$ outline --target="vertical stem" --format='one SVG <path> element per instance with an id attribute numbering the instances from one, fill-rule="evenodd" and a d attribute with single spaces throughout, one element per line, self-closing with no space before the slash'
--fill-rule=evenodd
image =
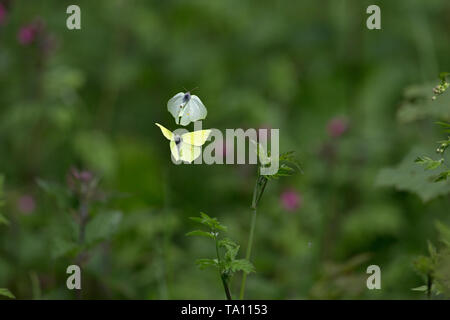
<path id="1" fill-rule="evenodd" d="M 83 244 L 84 243 L 85 233 L 86 221 L 87 223 L 88 209 L 87 204 L 83 201 L 80 206 L 79 212 L 80 214 L 80 227 L 79 240 L 80 244 Z"/>
<path id="2" fill-rule="evenodd" d="M 430 299 L 431 299 L 431 294 L 432 282 L 432 278 L 430 274 L 428 274 L 427 277 L 427 298 Z"/>
<path id="3" fill-rule="evenodd" d="M 215 238 L 216 252 L 219 265 L 219 275 L 222 281 L 227 299 L 230 300 L 232 300 L 232 298 L 230 290 L 227 282 L 225 278 L 222 274 L 222 272 L 220 268 L 221 262 L 219 251 L 219 247 L 217 238 L 215 235 L 214 240 Z"/>
<path id="4" fill-rule="evenodd" d="M 80 224 L 79 241 L 80 245 L 84 245 L 85 236 L 85 232 L 88 214 L 88 206 L 86 202 L 87 201 L 82 200 L 79 211 L 80 217 Z M 76 265 L 78 265 L 81 269 L 83 260 L 84 253 L 85 252 L 81 251 L 76 259 Z M 82 294 L 81 290 L 77 290 L 77 299 L 80 300 L 82 299 Z"/>
<path id="5" fill-rule="evenodd" d="M 252 215 L 251 226 L 248 243 L 246 254 L 246 260 L 250 260 L 253 241 L 256 223 L 257 211 L 254 207 Z M 244 273 L 242 279 L 240 294 L 240 300 L 243 300 L 244 298 L 246 282 L 247 275 L 248 274 Z"/>
<path id="6" fill-rule="evenodd" d="M 258 204 L 263 194 L 268 181 L 266 177 L 259 175 L 259 167 L 258 169 L 258 176 L 254 187 L 252 201 L 252 207 L 253 211 L 251 221 L 251 225 L 246 254 L 246 259 L 250 261 L 251 253 L 253 242 L 254 234 L 256 225 L 257 209 Z M 248 274 L 244 273 L 242 278 L 240 294 L 240 300 L 244 300 L 246 281 L 247 275 Z"/>
<path id="7" fill-rule="evenodd" d="M 230 290 L 227 283 L 226 284 L 226 280 L 221 276 L 222 281 L 224 288 L 227 298 L 227 300 L 232 300 L 232 298 Z"/>

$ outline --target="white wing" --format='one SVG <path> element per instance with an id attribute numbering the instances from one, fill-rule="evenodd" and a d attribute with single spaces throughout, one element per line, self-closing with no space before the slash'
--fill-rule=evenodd
<path id="1" fill-rule="evenodd" d="M 191 122 L 194 122 L 203 119 L 205 119 L 207 115 L 207 110 L 203 103 L 201 101 L 196 95 L 192 95 L 190 100 L 188 101 L 184 107 L 184 111 L 180 114 L 181 118 L 180 124 L 184 126 L 185 126 Z"/>
<path id="2" fill-rule="evenodd" d="M 175 119 L 176 123 L 179 124 L 180 110 L 181 112 L 182 107 L 184 104 L 184 98 L 185 94 L 183 92 L 179 92 L 173 97 L 168 101 L 167 105 L 168 111 L 172 114 Z"/>

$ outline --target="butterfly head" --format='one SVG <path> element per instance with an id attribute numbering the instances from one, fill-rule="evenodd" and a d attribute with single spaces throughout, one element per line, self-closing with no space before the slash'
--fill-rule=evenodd
<path id="1" fill-rule="evenodd" d="M 174 141 L 176 145 L 179 145 L 181 141 L 181 137 L 178 135 L 174 135 Z"/>
<path id="2" fill-rule="evenodd" d="M 191 96 L 190 92 L 186 92 L 183 98 L 183 102 L 185 103 L 189 101 L 191 97 Z"/>

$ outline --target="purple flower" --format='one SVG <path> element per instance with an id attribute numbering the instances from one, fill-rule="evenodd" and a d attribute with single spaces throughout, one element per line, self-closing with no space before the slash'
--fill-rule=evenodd
<path id="1" fill-rule="evenodd" d="M 20 212 L 27 214 L 29 214 L 33 212 L 35 208 L 35 203 L 34 198 L 30 195 L 24 195 L 20 197 L 17 202 L 17 206 Z"/>
<path id="2" fill-rule="evenodd" d="M 18 33 L 18 40 L 20 44 L 25 45 L 29 45 L 36 42 L 40 43 L 44 41 L 48 35 L 46 31 L 46 25 L 44 21 L 40 18 L 36 18 L 35 20 L 28 24 L 21 27 Z"/>
<path id="3" fill-rule="evenodd" d="M 302 204 L 303 201 L 300 194 L 295 190 L 293 189 L 287 189 L 281 194 L 280 199 L 282 207 L 287 211 L 292 212 L 300 208 Z"/>
<path id="4" fill-rule="evenodd" d="M 69 188 L 75 195 L 80 196 L 87 199 L 92 199 L 98 196 L 99 194 L 97 187 L 98 180 L 94 173 L 90 171 L 86 170 L 79 170 L 76 168 L 72 167 L 67 175 L 67 184 Z"/>
<path id="5" fill-rule="evenodd" d="M 20 44 L 24 45 L 28 45 L 30 44 L 35 40 L 37 32 L 36 26 L 34 24 L 30 24 L 20 28 L 18 35 L 18 40 Z"/>
<path id="6" fill-rule="evenodd" d="M 329 135 L 334 138 L 338 138 L 348 130 L 348 122 L 346 118 L 342 117 L 335 117 L 330 120 L 327 125 L 327 130 Z"/>
<path id="7" fill-rule="evenodd" d="M 6 19 L 7 11 L 5 7 L 1 2 L 0 4 L 0 25 L 4 23 L 5 19 Z"/>

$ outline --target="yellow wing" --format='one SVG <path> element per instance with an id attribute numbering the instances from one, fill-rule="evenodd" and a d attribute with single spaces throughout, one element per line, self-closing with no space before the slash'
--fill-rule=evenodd
<path id="1" fill-rule="evenodd" d="M 199 130 L 197 131 L 191 132 L 181 135 L 182 141 L 187 144 L 195 146 L 202 146 L 207 140 L 211 132 L 211 130 Z"/>
<path id="2" fill-rule="evenodd" d="M 163 134 L 168 140 L 172 141 L 174 140 L 173 137 L 173 133 L 161 125 L 157 123 L 155 123 L 161 130 Z"/>
<path id="3" fill-rule="evenodd" d="M 200 156 L 201 152 L 201 147 L 185 143 L 181 142 L 179 150 L 180 155 L 180 159 L 183 161 L 190 163 L 192 162 Z"/>

